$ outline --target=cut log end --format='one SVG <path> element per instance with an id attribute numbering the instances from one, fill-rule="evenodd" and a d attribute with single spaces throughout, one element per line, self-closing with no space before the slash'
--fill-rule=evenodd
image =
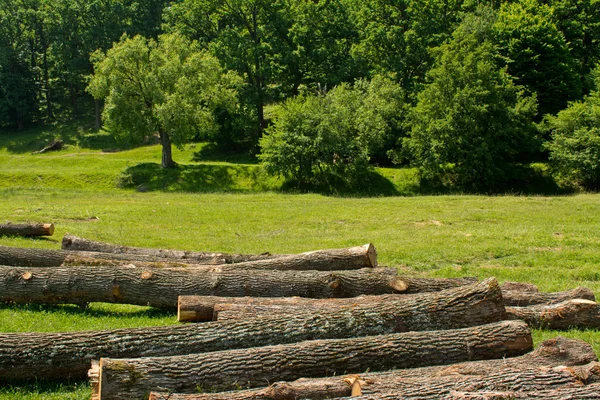
<path id="1" fill-rule="evenodd" d="M 390 282 L 390 286 L 394 291 L 402 293 L 406 291 L 408 289 L 408 285 L 406 281 L 401 278 L 395 278 Z"/>
<path id="2" fill-rule="evenodd" d="M 88 371 L 88 375 L 90 383 L 92 390 L 92 395 L 91 400 L 100 400 L 100 376 L 101 370 L 99 361 L 96 360 L 92 361 L 90 370 Z"/>
<path id="3" fill-rule="evenodd" d="M 374 245 L 370 243 L 363 246 L 366 250 L 366 255 L 368 262 L 368 266 L 372 267 L 376 267 L 378 266 L 377 259 L 377 252 Z"/>

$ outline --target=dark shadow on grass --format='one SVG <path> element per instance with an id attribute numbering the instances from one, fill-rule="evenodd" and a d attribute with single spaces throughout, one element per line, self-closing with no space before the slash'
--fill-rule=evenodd
<path id="1" fill-rule="evenodd" d="M 122 173 L 119 182 L 119 186 L 125 188 L 134 188 L 140 191 L 166 191 L 200 193 L 223 192 L 240 192 L 259 191 L 273 189 L 266 186 L 268 177 L 262 169 L 254 166 L 234 165 L 178 165 L 174 168 L 165 169 L 155 163 L 143 163 L 128 168 Z"/>
<path id="2" fill-rule="evenodd" d="M 39 125 L 21 132 L 6 130 L 0 131 L 0 148 L 6 148 L 9 153 L 18 154 L 31 153 L 39 150 L 57 140 L 61 140 L 67 146 L 79 145 L 80 147 L 95 150 L 109 150 L 123 149 L 123 145 L 117 143 L 113 137 L 105 132 L 95 132 L 87 120 L 75 120 L 77 121 L 59 122 L 48 125 Z"/>
<path id="3" fill-rule="evenodd" d="M 205 143 L 199 151 L 195 152 L 192 161 L 197 162 L 203 162 L 207 161 L 218 162 L 226 162 L 234 164 L 258 164 L 258 160 L 256 156 L 245 151 L 228 150 L 218 146 L 214 143 Z"/>
<path id="4" fill-rule="evenodd" d="M 57 396 L 63 393 L 67 394 L 74 391 L 82 390 L 86 392 L 88 391 L 87 387 L 88 379 L 80 379 L 66 378 L 63 380 L 51 380 L 25 379 L 23 381 L 15 382 L 11 380 L 6 380 L 0 377 L 0 395 L 10 394 L 13 395 L 52 395 Z"/>
<path id="5" fill-rule="evenodd" d="M 336 178 L 332 177 L 319 183 L 301 183 L 291 180 L 286 181 L 281 188 L 281 192 L 292 193 L 314 193 L 331 196 L 346 197 L 376 197 L 397 196 L 401 194 L 390 180 L 373 171 L 370 171 L 363 174 L 359 177 L 351 180 Z"/>

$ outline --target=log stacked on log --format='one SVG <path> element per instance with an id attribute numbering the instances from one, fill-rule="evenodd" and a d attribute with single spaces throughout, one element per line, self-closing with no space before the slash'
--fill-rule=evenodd
<path id="1" fill-rule="evenodd" d="M 180 325 L 146 328 L 64 333 L 32 333 L 24 334 L 10 333 L 0 334 L 0 376 L 10 379 L 84 377 L 92 360 L 102 357 L 122 358 L 141 357 L 151 357 L 205 352 L 298 342 L 307 340 L 344 338 L 387 334 L 399 332 L 448 329 L 455 329 L 501 321 L 504 317 L 504 309 L 498 283 L 493 277 L 476 284 L 450 289 L 433 294 L 416 295 L 385 303 L 359 304 L 348 309 L 326 310 L 318 314 L 302 313 L 295 315 L 275 315 L 257 319 L 211 322 L 199 325 Z"/>
<path id="2" fill-rule="evenodd" d="M 5 224 L 0 224 L 0 236 L 4 235 L 11 236 L 22 236 L 26 237 L 41 236 L 52 236 L 55 229 L 54 224 L 50 223 L 24 224 L 16 224 L 9 223 Z"/>

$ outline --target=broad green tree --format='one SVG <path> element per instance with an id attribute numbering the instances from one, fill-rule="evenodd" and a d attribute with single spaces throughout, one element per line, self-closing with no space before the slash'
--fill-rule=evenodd
<path id="1" fill-rule="evenodd" d="M 497 20 L 494 26 L 494 35 L 498 50 L 510 75 L 514 77 L 517 83 L 524 86 L 532 93 L 537 94 L 539 105 L 539 117 L 548 114 L 554 114 L 566 107 L 568 101 L 580 98 L 581 94 L 581 81 L 579 77 L 575 61 L 570 53 L 566 40 L 554 22 L 553 8 L 547 5 L 541 4 L 536 0 L 521 0 L 516 2 L 504 3 L 499 11 Z"/>
<path id="2" fill-rule="evenodd" d="M 600 64 L 596 70 L 596 89 L 582 101 L 571 103 L 568 108 L 559 112 L 556 116 L 547 116 L 545 122 L 546 126 L 550 131 L 552 140 L 548 142 L 547 147 L 550 152 L 550 162 L 562 180 L 571 185 L 594 190 L 600 189 Z"/>
<path id="3" fill-rule="evenodd" d="M 531 118 L 535 110 L 535 98 L 523 96 L 519 87 L 514 84 L 506 73 L 495 65 L 496 49 L 490 40 L 492 16 L 487 8 L 477 14 L 467 17 L 454 33 L 451 41 L 434 50 L 435 63 L 428 75 L 430 81 L 419 94 L 416 106 L 411 110 L 408 120 L 410 135 L 404 142 L 413 164 L 419 168 L 423 178 L 468 191 L 492 191 L 500 189 L 509 177 L 514 162 L 518 162 L 523 151 L 532 147 L 535 133 Z"/>
<path id="4" fill-rule="evenodd" d="M 103 117 L 106 124 L 113 134 L 122 140 L 137 143 L 154 134 L 158 134 L 162 145 L 162 168 L 170 168 L 176 165 L 172 158 L 171 143 L 180 146 L 193 139 L 207 139 L 219 129 L 214 114 L 221 109 L 234 109 L 237 101 L 237 77 L 231 73 L 224 73 L 217 60 L 201 49 L 197 42 L 192 42 L 178 34 L 162 35 L 157 41 L 139 36 L 129 38 L 125 36 L 105 53 L 97 52 L 95 56 L 94 75 L 87 90 L 96 98 L 103 98 L 105 102 Z"/>

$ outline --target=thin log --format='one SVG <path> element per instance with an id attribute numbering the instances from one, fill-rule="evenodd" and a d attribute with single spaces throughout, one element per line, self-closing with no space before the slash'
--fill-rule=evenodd
<path id="1" fill-rule="evenodd" d="M 97 266 L 93 268 L 83 266 L 44 268 L 6 267 L 0 266 L 0 302 L 33 303 L 79 304 L 93 302 L 101 302 L 144 305 L 176 310 L 179 295 L 240 296 L 262 296 L 283 297 L 296 296 L 316 298 L 343 297 L 354 297 L 363 294 L 385 294 L 394 292 L 395 270 L 384 268 L 369 268 L 345 271 L 301 271 L 241 270 L 233 266 L 221 266 L 178 269 L 156 268 L 139 268 L 132 264 L 118 268 L 107 266 Z"/>
<path id="2" fill-rule="evenodd" d="M 561 303 L 548 305 L 537 305 L 526 307 L 506 307 L 507 313 L 507 318 L 513 320 L 524 320 L 531 326 L 536 328 L 545 329 L 565 330 L 573 328 L 590 329 L 596 329 L 600 328 L 600 305 L 594 301 L 582 299 L 573 299 Z"/>
<path id="3" fill-rule="evenodd" d="M 0 224 L 0 236 L 4 235 L 29 237 L 38 236 L 52 236 L 55 229 L 54 224 L 50 223 L 22 224 L 18 224 L 9 223 L 5 224 Z"/>
<path id="4" fill-rule="evenodd" d="M 369 369 L 379 371 L 394 368 L 412 368 L 420 366 L 446 364 L 469 360 L 491 359 L 521 355 L 532 349 L 532 339 L 528 326 L 520 321 L 503 321 L 498 323 L 462 329 L 424 332 L 412 332 L 347 339 L 316 340 L 292 344 L 179 356 L 123 359 L 100 358 L 99 400 L 138 398 L 145 395 L 151 390 L 166 389 L 181 392 L 195 393 L 199 387 L 221 390 L 229 390 L 240 387 L 259 387 L 272 380 L 291 380 L 300 378 L 359 372 Z"/>
<path id="5" fill-rule="evenodd" d="M 301 270 L 305 269 L 328 270 L 357 269 L 377 266 L 377 256 L 375 247 L 371 244 L 347 248 L 311 251 L 299 254 L 279 255 L 272 255 L 268 253 L 257 255 L 251 255 L 216 253 L 195 252 L 176 250 L 170 250 L 122 246 L 89 240 L 70 235 L 66 235 L 62 240 L 62 250 L 92 251 L 108 253 L 127 254 L 136 254 L 182 261 L 189 263 L 206 263 L 207 258 L 215 257 L 221 260 L 220 264 L 255 262 L 247 266 L 258 269 L 288 269 Z"/>
<path id="6" fill-rule="evenodd" d="M 533 351 L 522 356 L 498 360 L 473 361 L 449 366 L 427 367 L 409 370 L 399 370 L 380 373 L 366 373 L 327 378 L 303 378 L 289 382 L 277 382 L 266 388 L 216 393 L 191 394 L 154 392 L 150 394 L 150 400 L 279 400 L 302 399 L 319 400 L 351 396 L 353 388 L 359 387 L 361 394 L 364 386 L 373 386 L 376 382 L 387 381 L 391 379 L 421 377 L 429 382 L 445 377 L 460 375 L 464 378 L 476 375 L 485 375 L 491 372 L 496 373 L 510 369 L 521 370 L 534 367 L 571 366 L 583 365 L 598 360 L 591 346 L 587 343 L 577 339 L 568 339 L 560 336 L 541 343 L 539 347 Z M 94 374 L 99 376 L 99 364 Z M 574 378 L 572 382 L 579 383 Z"/>
<path id="7" fill-rule="evenodd" d="M 434 292 L 450 288 L 472 284 L 478 280 L 474 277 L 448 278 L 422 278 L 400 277 L 395 281 L 394 288 L 398 293 L 409 294 L 428 292 Z"/>
<path id="8" fill-rule="evenodd" d="M 61 140 L 55 140 L 50 144 L 46 146 L 38 151 L 32 152 L 32 154 L 41 154 L 50 151 L 55 151 L 62 150 L 64 147 L 64 142 Z"/>
<path id="9" fill-rule="evenodd" d="M 513 306 L 522 307 L 539 304 L 553 304 L 562 302 L 573 299 L 585 299 L 595 301 L 595 296 L 593 291 L 587 288 L 579 287 L 568 291 L 546 293 L 540 292 L 535 293 L 530 292 L 507 290 L 503 290 L 504 301 L 506 306 Z"/>
<path id="10" fill-rule="evenodd" d="M 306 314 L 277 316 L 258 319 L 145 328 L 63 333 L 10 333 L 0 334 L 0 376 L 9 379 L 63 378 L 84 376 L 92 360 L 102 357 L 118 358 L 163 356 L 245 348 L 268 345 L 299 342 L 305 340 L 377 335 L 414 330 L 428 330 L 451 329 L 499 321 L 504 318 L 504 309 L 498 284 L 494 277 L 479 283 L 431 294 L 408 296 L 405 300 L 374 304 L 332 311 L 325 311 L 317 315 Z"/>

